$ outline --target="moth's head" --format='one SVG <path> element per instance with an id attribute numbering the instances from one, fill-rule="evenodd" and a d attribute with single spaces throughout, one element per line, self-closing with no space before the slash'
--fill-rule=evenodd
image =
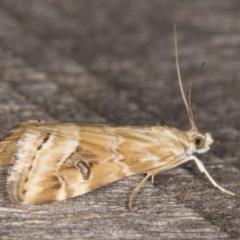
<path id="1" fill-rule="evenodd" d="M 209 133 L 204 134 L 206 135 L 201 134 L 197 131 L 192 130 L 189 132 L 191 144 L 191 150 L 190 150 L 193 154 L 193 152 L 202 153 L 206 152 L 211 148 L 209 147 L 213 142 L 214 141 L 212 137 Z"/>

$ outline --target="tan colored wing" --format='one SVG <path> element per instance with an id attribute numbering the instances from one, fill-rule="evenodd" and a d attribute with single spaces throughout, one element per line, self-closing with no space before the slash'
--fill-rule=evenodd
<path id="1" fill-rule="evenodd" d="M 177 160 L 170 150 L 171 143 L 167 143 L 169 137 L 164 132 L 164 128 L 158 127 L 147 128 L 129 127 L 113 127 L 107 126 L 64 124 L 52 123 L 33 121 L 27 121 L 20 124 L 13 132 L 14 133 L 3 141 L 9 141 L 1 144 L 7 152 L 7 144 L 12 145 L 11 150 L 8 154 L 8 159 L 13 158 L 13 164 L 8 180 L 8 190 L 11 197 L 14 202 L 20 202 L 28 204 L 36 204 L 62 200 L 89 192 L 96 188 L 137 173 L 146 172 L 154 168 L 162 166 L 164 170 L 170 165 L 174 165 Z M 10 143 L 13 138 L 14 143 Z M 0 147 L 0 152 L 4 149 Z"/>
<path id="2" fill-rule="evenodd" d="M 25 121 L 21 122 L 16 123 L 12 130 L 0 141 L 0 165 L 11 165 L 12 163 L 12 158 L 16 149 L 17 144 L 22 135 L 25 130 Z"/>

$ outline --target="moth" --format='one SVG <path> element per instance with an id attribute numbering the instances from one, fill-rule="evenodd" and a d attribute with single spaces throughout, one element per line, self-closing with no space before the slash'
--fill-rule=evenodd
<path id="1" fill-rule="evenodd" d="M 132 210 L 134 196 L 141 187 L 150 177 L 154 180 L 154 176 L 160 172 L 170 169 L 188 161 L 194 160 L 200 171 L 205 174 L 212 184 L 221 191 L 231 195 L 236 195 L 218 185 L 209 174 L 204 166 L 194 153 L 206 153 L 214 141 L 209 133 L 203 134 L 198 131 L 194 118 L 191 97 L 192 87 L 196 74 L 190 84 L 188 102 L 186 98 L 183 89 L 179 67 L 177 44 L 176 28 L 174 26 L 175 40 L 175 49 L 176 65 L 180 89 L 187 111 L 192 128 L 188 131 L 183 131 L 173 127 L 161 126 L 139 127 L 131 126 L 88 125 L 69 123 L 57 123 L 35 120 L 21 121 L 16 124 L 13 129 L 0 143 L 0 165 L 11 165 L 7 182 L 7 189 L 11 199 L 14 203 L 33 204 L 40 204 L 63 200 L 84 194 L 107 184 L 135 174 L 146 173 L 146 175 L 133 191 L 129 199 L 128 208 Z"/>

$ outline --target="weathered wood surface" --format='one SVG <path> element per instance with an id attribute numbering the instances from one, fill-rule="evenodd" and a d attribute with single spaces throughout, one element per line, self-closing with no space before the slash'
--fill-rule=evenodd
<path id="1" fill-rule="evenodd" d="M 17 119 L 39 119 L 70 122 L 110 123 L 128 125 L 147 125 L 161 123 L 187 130 L 189 125 L 187 116 L 178 87 L 174 59 L 173 36 L 172 23 L 178 24 L 180 62 L 185 88 L 197 69 L 205 60 L 205 67 L 198 76 L 194 89 L 194 104 L 198 128 L 204 132 L 210 132 L 216 140 L 210 152 L 200 157 L 211 174 L 221 185 L 240 194 L 240 147 L 240 79 L 240 40 L 239 1 L 229 0 L 170 1 L 144 0 L 121 1 L 115 0 L 54 1 L 44 0 L 0 0 L 0 111 L 1 137 L 9 130 Z M 189 163 L 156 176 L 154 186 L 148 181 L 136 198 L 133 213 L 127 210 L 127 199 L 133 188 L 143 178 L 141 174 L 114 183 L 82 196 L 62 202 L 47 205 L 31 206 L 14 205 L 10 201 L 5 189 L 7 167 L 0 167 L 0 239 L 187 239 L 221 239 L 240 238 L 240 198 L 227 196 L 214 189 L 205 177 L 200 174 L 194 163 Z"/>

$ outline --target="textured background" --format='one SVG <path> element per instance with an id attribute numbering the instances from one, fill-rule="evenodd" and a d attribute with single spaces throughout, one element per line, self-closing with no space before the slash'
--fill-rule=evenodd
<path id="1" fill-rule="evenodd" d="M 205 67 L 198 76 L 194 88 L 194 105 L 198 128 L 203 132 L 210 132 L 216 140 L 211 151 L 200 157 L 212 176 L 223 186 L 239 194 L 240 174 L 240 110 L 240 67 L 240 2 L 232 0 L 185 0 L 181 1 L 167 0 L 81 0 L 0 0 L 0 111 L 1 137 L 7 132 L 18 119 L 42 119 L 52 121 L 92 123 L 106 123 L 126 125 L 146 125 L 165 124 L 187 130 L 190 126 L 178 87 L 174 58 L 173 32 L 172 25 L 176 24 L 178 28 L 180 63 L 185 89 L 189 87 L 189 82 L 198 67 L 205 61 Z M 31 206 L 15 205 L 11 203 L 5 190 L 7 167 L 0 167 L 0 239 L 106 239 L 147 239 L 192 239 L 227 239 L 240 237 L 240 197 L 230 197 L 213 188 L 206 178 L 200 174 L 194 163 L 187 163 L 180 167 L 162 173 L 155 177 L 154 186 L 148 181 L 135 199 L 134 212 L 129 212 L 127 208 L 127 200 L 132 190 L 142 178 L 142 174 L 127 178 L 76 198 L 47 205 Z"/>

